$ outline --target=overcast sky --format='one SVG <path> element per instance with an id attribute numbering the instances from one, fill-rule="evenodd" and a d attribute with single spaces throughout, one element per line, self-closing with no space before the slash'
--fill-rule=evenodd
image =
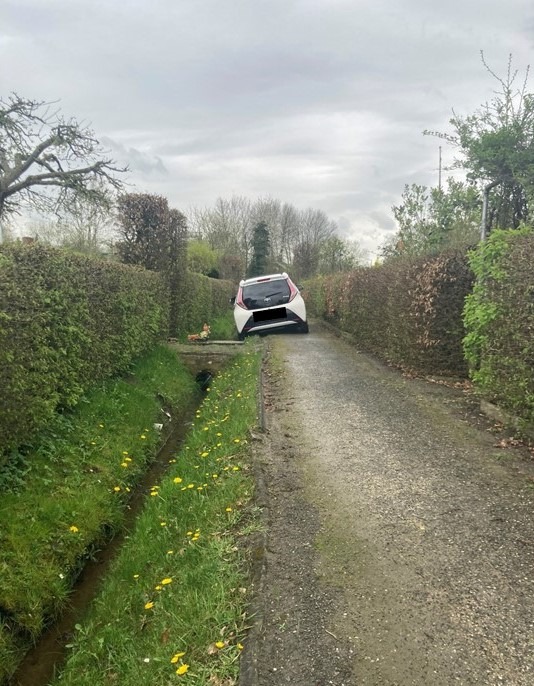
<path id="1" fill-rule="evenodd" d="M 390 206 L 398 202 L 405 184 L 437 185 L 439 140 L 421 135 L 424 128 L 448 131 L 453 107 L 458 114 L 469 114 L 490 97 L 496 84 L 482 67 L 480 49 L 497 74 L 505 74 L 509 52 L 521 73 L 534 59 L 534 2 L 528 0 L 236 0 L 0 0 L 0 95 L 5 98 L 13 91 L 29 99 L 59 100 L 62 112 L 90 125 L 119 162 L 129 165 L 132 190 L 166 195 L 171 206 L 186 212 L 191 205 L 209 206 L 220 196 L 273 196 L 301 208 L 320 208 L 339 224 L 341 235 L 355 239 L 372 254 L 395 227 Z M 444 162 L 450 162 L 454 152 L 444 147 Z"/>

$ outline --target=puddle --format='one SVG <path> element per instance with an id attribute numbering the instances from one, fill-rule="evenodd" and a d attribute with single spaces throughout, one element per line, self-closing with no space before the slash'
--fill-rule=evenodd
<path id="1" fill-rule="evenodd" d="M 85 613 L 98 590 L 100 581 L 106 573 L 111 563 L 118 553 L 125 538 L 133 528 L 151 486 L 159 481 L 169 466 L 169 461 L 183 443 L 202 397 L 199 392 L 188 409 L 175 421 L 175 425 L 162 447 L 135 489 L 126 510 L 124 524 L 121 530 L 100 550 L 95 551 L 77 579 L 64 612 L 55 624 L 45 631 L 34 648 L 27 653 L 15 674 L 9 682 L 9 686 L 46 686 L 55 675 L 68 655 L 68 650 L 65 646 L 71 642 L 75 629 L 75 625 L 83 620 Z"/>

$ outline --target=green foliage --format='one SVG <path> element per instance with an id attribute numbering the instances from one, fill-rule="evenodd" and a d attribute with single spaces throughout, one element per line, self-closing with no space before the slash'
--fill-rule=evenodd
<path id="1" fill-rule="evenodd" d="M 256 523 L 248 506 L 253 487 L 247 456 L 247 442 L 250 428 L 256 424 L 258 378 L 260 355 L 248 353 L 236 359 L 214 381 L 196 416 L 194 424 L 168 472 L 152 490 L 154 497 L 147 498 L 143 510 L 82 623 L 78 625 L 67 662 L 52 684 L 87 686 L 101 683 L 103 674 L 125 686 L 150 686 L 175 683 L 226 684 L 236 683 L 239 662 L 240 646 L 246 623 L 246 568 L 241 554 L 243 537 Z M 185 677 L 176 676 L 176 671 L 183 664 L 190 666 Z"/>
<path id="2" fill-rule="evenodd" d="M 471 375 L 481 395 L 520 417 L 530 426 L 534 426 L 534 341 L 532 335 L 534 328 L 534 273 L 532 259 L 534 248 L 534 236 L 531 228 L 526 227 L 513 231 L 497 230 L 470 255 L 470 264 L 476 276 L 476 281 L 471 295 L 467 299 L 464 312 L 464 320 L 467 333 L 464 339 L 464 348 Z"/>
<path id="3" fill-rule="evenodd" d="M 45 625 L 65 607 L 71 586 L 91 549 L 120 528 L 130 491 L 143 475 L 161 440 L 161 435 L 152 426 L 165 421 L 161 399 L 176 412 L 183 412 L 197 395 L 198 388 L 192 376 L 167 347 L 158 347 L 135 363 L 128 378 L 111 380 L 86 395 L 74 411 L 57 415 L 35 439 L 35 446 L 0 471 L 0 609 L 6 623 L 0 625 L 0 678 L 12 672 L 22 652 L 40 633 Z"/>
<path id="4" fill-rule="evenodd" d="M 175 329 L 171 330 L 171 336 L 182 337 L 189 333 L 196 333 L 200 332 L 204 323 L 210 324 L 212 320 L 228 312 L 230 308 L 229 299 L 236 293 L 236 287 L 232 282 L 215 279 L 187 272 L 184 277 L 177 292 L 178 312 L 177 324 Z"/>
<path id="5" fill-rule="evenodd" d="M 264 221 L 260 221 L 253 229 L 252 248 L 253 252 L 252 257 L 246 276 L 251 277 L 259 276 L 267 273 L 270 253 L 270 233 L 267 225 Z"/>
<path id="6" fill-rule="evenodd" d="M 207 276 L 217 269 L 219 255 L 216 250 L 212 249 L 206 241 L 200 240 L 190 240 L 187 245 L 187 266 L 189 271 Z"/>
<path id="7" fill-rule="evenodd" d="M 461 315 L 465 296 L 470 290 L 472 278 L 465 255 L 457 250 L 438 255 L 394 261 L 378 267 L 361 267 L 348 273 L 324 277 L 307 282 L 304 294 L 310 313 L 321 316 L 352 335 L 356 344 L 363 349 L 399 366 L 435 373 L 466 374 L 466 369 L 462 354 L 461 341 L 464 334 Z"/>
<path id="8" fill-rule="evenodd" d="M 450 178 L 447 182 L 447 189 L 429 188 L 415 184 L 406 185 L 402 197 L 402 203 L 392 208 L 399 229 L 382 248 L 382 255 L 387 259 L 398 257 L 412 257 L 427 254 L 434 254 L 442 250 L 469 246 L 478 240 L 481 211 L 480 193 L 475 186 L 463 183 Z"/>
<path id="9" fill-rule="evenodd" d="M 487 72 L 497 81 L 499 89 L 491 100 L 470 115 L 462 116 L 455 113 L 450 122 L 454 131 L 452 135 L 433 132 L 424 132 L 445 139 L 460 151 L 460 156 L 456 161 L 456 167 L 464 169 L 470 180 L 483 183 L 498 182 L 499 186 L 490 194 L 489 228 L 516 228 L 524 221 L 531 220 L 534 207 L 534 184 L 533 180 L 534 162 L 534 94 L 527 92 L 528 68 L 522 85 L 517 86 L 518 71 L 512 68 L 512 59 L 510 55 L 506 76 L 500 77 L 489 68 L 482 53 L 482 62 Z"/>
<path id="10" fill-rule="evenodd" d="M 31 442 L 33 433 L 52 418 L 57 409 L 75 406 L 86 389 L 113 374 L 127 369 L 132 359 L 149 348 L 166 333 L 168 318 L 168 289 L 157 274 L 39 246 L 4 246 L 0 251 L 0 401 L 0 455 L 23 443 Z"/>

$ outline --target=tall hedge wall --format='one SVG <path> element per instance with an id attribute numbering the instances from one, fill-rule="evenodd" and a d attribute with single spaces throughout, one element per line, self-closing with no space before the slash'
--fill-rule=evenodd
<path id="1" fill-rule="evenodd" d="M 177 300 L 178 312 L 178 328 L 170 333 L 177 337 L 185 333 L 192 333 L 199 332 L 205 322 L 209 324 L 211 320 L 228 311 L 230 307 L 229 298 L 236 294 L 237 287 L 230 281 L 213 279 L 196 273 L 187 272 L 182 283 L 178 287 L 180 292 Z"/>
<path id="2" fill-rule="evenodd" d="M 47 422 L 58 407 L 73 406 L 89 386 L 111 375 L 125 370 L 133 358 L 148 349 L 167 332 L 169 292 L 158 274 L 141 269 L 88 258 L 37 245 L 25 246 L 2 246 L 0 255 L 0 455 L 30 439 L 33 432 Z"/>
<path id="3" fill-rule="evenodd" d="M 462 312 L 465 298 L 472 286 L 473 278 L 466 255 L 460 252 L 451 252 L 409 261 L 399 261 L 376 267 L 361 267 L 349 273 L 317 278 L 307 283 L 304 293 L 311 313 L 324 318 L 350 334 L 358 346 L 394 364 L 433 373 L 464 375 L 468 372 L 462 350 L 463 327 Z"/>
<path id="4" fill-rule="evenodd" d="M 45 424 L 58 408 L 73 406 L 91 385 L 127 369 L 132 360 L 169 334 L 176 336 L 201 330 L 202 324 L 229 310 L 228 300 L 236 291 L 232 283 L 189 273 L 171 286 L 177 290 L 178 317 L 174 332 L 169 330 L 170 300 L 169 285 L 161 275 L 144 269 L 85 257 L 43 246 L 18 245 L 0 246 L 0 464 L 7 451 L 30 440 L 33 432 Z"/>
<path id="5" fill-rule="evenodd" d="M 477 278 L 473 291 L 466 303 L 464 319 L 467 333 L 464 343 L 471 376 L 481 396 L 507 410 L 522 420 L 526 429 L 534 430 L 534 234 L 530 228 L 514 231 L 496 231 L 471 254 L 471 264 Z"/>

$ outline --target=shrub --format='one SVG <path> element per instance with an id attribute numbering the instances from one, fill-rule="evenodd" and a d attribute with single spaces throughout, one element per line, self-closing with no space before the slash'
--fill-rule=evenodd
<path id="1" fill-rule="evenodd" d="M 473 293 L 467 299 L 464 314 L 464 318 L 467 334 L 464 339 L 465 354 L 468 361 L 470 374 L 480 395 L 518 416 L 529 427 L 534 426 L 534 272 L 532 267 L 534 246 L 534 235 L 529 227 L 513 231 L 494 231 L 470 256 L 470 262 L 476 277 Z"/>

